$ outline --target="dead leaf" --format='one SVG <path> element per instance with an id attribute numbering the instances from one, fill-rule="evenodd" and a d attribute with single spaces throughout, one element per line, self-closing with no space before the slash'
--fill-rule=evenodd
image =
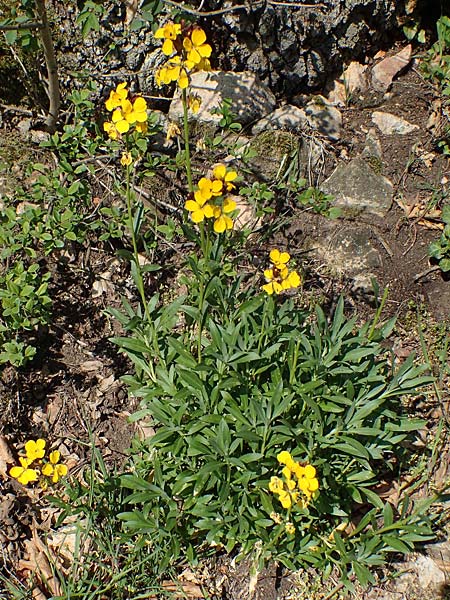
<path id="1" fill-rule="evenodd" d="M 112 374 L 109 376 L 101 379 L 98 388 L 98 393 L 103 394 L 109 390 L 113 386 L 116 381 L 114 374 Z"/>
<path id="2" fill-rule="evenodd" d="M 111 274 L 108 270 L 107 272 L 101 274 L 99 279 L 94 282 L 92 286 L 92 292 L 91 294 L 92 298 L 98 298 L 103 294 L 109 292 L 107 291 L 113 292 L 114 288 L 110 281 Z"/>
<path id="3" fill-rule="evenodd" d="M 185 583 L 179 582 L 166 581 L 162 583 L 162 587 L 165 591 L 173 593 L 174 598 L 190 598 L 200 600 L 205 598 L 201 589 L 198 585 L 188 582 Z M 149 600 L 152 599 L 157 599 L 161 596 L 153 595 L 148 596 Z"/>
<path id="4" fill-rule="evenodd" d="M 79 516 L 74 516 L 66 521 L 64 525 L 53 532 L 48 536 L 47 541 L 48 547 L 54 559 L 63 572 L 68 573 L 72 567 L 75 559 L 82 561 L 84 557 L 88 554 L 91 544 L 91 540 L 88 534 L 82 532 L 87 529 L 87 523 L 86 518 L 78 522 Z"/>
<path id="5" fill-rule="evenodd" d="M 102 361 L 96 360 L 88 360 L 83 362 L 80 366 L 80 371 L 88 373 L 86 372 L 98 371 L 102 369 L 103 365 Z"/>
<path id="6" fill-rule="evenodd" d="M 32 539 L 25 540 L 24 544 L 25 548 L 24 555 L 26 558 L 19 560 L 18 565 L 19 570 L 23 571 L 27 571 L 35 577 L 37 582 L 37 586 L 33 591 L 33 598 L 47 600 L 42 590 L 46 590 L 55 596 L 59 596 L 61 592 L 58 580 L 55 577 L 48 556 L 48 550 L 45 545 L 39 538 L 37 533 L 35 524 L 33 524 L 32 535 Z"/>
<path id="7" fill-rule="evenodd" d="M 7 465 L 13 465 L 15 462 L 14 456 L 12 454 L 8 444 L 6 440 L 3 436 L 0 436 L 0 474 L 5 480 L 8 476 L 8 469 Z"/>
<path id="8" fill-rule="evenodd" d="M 439 209 L 434 209 L 428 208 L 423 202 L 414 204 L 408 204 L 397 198 L 396 202 L 400 208 L 404 211 L 408 219 L 416 220 L 418 224 L 428 229 L 437 230 L 443 230 L 444 226 L 442 222 L 440 222 L 442 211 Z"/>
<path id="9" fill-rule="evenodd" d="M 128 0 L 125 2 L 126 8 L 126 10 L 125 23 L 128 27 L 129 26 L 135 17 L 138 9 L 139 4 L 139 0 Z"/>

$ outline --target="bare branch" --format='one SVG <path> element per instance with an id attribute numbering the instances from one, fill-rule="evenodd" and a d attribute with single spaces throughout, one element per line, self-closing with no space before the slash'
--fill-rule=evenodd
<path id="1" fill-rule="evenodd" d="M 237 11 L 258 8 L 266 4 L 270 6 L 279 6 L 297 8 L 309 8 L 324 7 L 325 5 L 321 3 L 309 4 L 304 3 L 280 2 L 273 0 L 260 0 L 250 3 L 232 6 L 222 9 L 209 11 L 205 11 L 189 8 L 183 4 L 175 1 L 176 0 L 161 0 L 166 4 L 172 6 L 195 16 L 204 17 L 215 16 Z"/>
<path id="2" fill-rule="evenodd" d="M 40 32 L 48 74 L 48 83 L 49 109 L 46 124 L 50 131 L 56 130 L 56 123 L 59 115 L 60 105 L 60 96 L 58 72 L 57 63 L 45 5 L 45 0 L 35 0 L 36 6 L 36 11 L 42 24 L 42 28 Z"/>
<path id="3" fill-rule="evenodd" d="M 30 22 L 28 23 L 23 23 L 12 25 L 0 25 L 0 31 L 25 30 L 30 29 L 41 29 L 43 28 L 43 24 L 39 22 Z"/>

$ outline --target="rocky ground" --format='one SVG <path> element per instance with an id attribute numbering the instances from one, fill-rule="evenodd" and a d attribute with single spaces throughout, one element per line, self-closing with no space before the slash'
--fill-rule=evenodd
<path id="1" fill-rule="evenodd" d="M 450 282 L 428 258 L 428 245 L 441 234 L 440 210 L 450 197 L 450 160 L 437 150 L 436 143 L 448 116 L 433 86 L 424 79 L 414 50 L 403 42 L 362 62 L 349 63 L 343 76 L 324 86 L 320 93 L 281 100 L 249 74 L 215 72 L 197 83 L 203 102 L 199 115 L 199 137 L 219 118 L 210 111 L 221 99 L 230 97 L 243 131 L 232 139 L 243 149 L 250 147 L 256 152 L 245 175 L 247 184 L 289 174 L 302 177 L 333 197 L 332 206 L 341 208 L 339 219 L 330 219 L 306 207 L 276 198 L 277 212 L 260 221 L 245 207 L 256 233 L 249 239 L 249 254 L 260 260 L 271 240 L 288 249 L 304 273 L 304 302 L 321 302 L 331 313 L 339 295 L 344 293 L 348 312 L 357 312 L 362 320 L 372 316 L 377 305 L 376 280 L 380 289 L 390 288 L 384 314 L 398 316 L 397 332 L 391 341 L 394 354 L 401 360 L 412 352 L 423 353 L 417 337 L 418 314 L 425 323 L 425 336 L 431 355 L 437 355 L 450 326 Z M 38 541 L 53 527 L 54 514 L 35 505 L 33 495 L 4 475 L 10 448 L 30 437 L 46 436 L 61 447 L 76 475 L 90 458 L 83 446 L 93 438 L 109 465 L 121 465 L 136 429 L 126 420 L 135 407 L 119 379 L 130 366 L 117 354 L 108 339 L 117 332 L 117 324 L 105 315 L 105 308 L 120 305 L 120 295 L 129 292 L 129 277 L 122 263 L 99 247 L 87 246 L 62 256 L 52 265 L 53 323 L 41 336 L 39 358 L 24 370 L 3 369 L 0 382 L 1 468 L 0 529 L 4 572 L 12 580 L 26 576 L 39 549 Z M 361 600 L 409 600 L 449 598 L 450 551 L 445 530 L 438 544 L 429 545 L 422 553 L 394 562 L 380 574 L 379 585 L 356 596 Z M 8 198 L 27 160 L 52 161 L 33 141 L 39 138 L 28 115 L 4 107 L 1 134 L 3 144 L 1 192 Z M 273 568 L 259 576 L 253 597 L 266 600 L 276 597 L 293 600 L 344 597 L 345 593 L 328 582 L 326 591 L 305 573 L 289 577 Z M 213 590 L 216 598 L 235 600 L 249 598 L 249 565 L 210 565 L 199 579 Z M 407 483 L 415 497 L 448 485 L 449 443 L 444 425 L 438 455 Z M 433 446 L 439 422 L 449 423 L 447 394 L 441 403 L 434 397 L 412 408 L 428 421 L 421 443 Z M 177 119 L 179 107 L 176 99 L 160 118 L 162 123 Z M 184 587 L 188 597 L 199 597 L 199 587 L 193 583 Z M 238 152 L 223 157 L 239 168 L 243 164 Z M 206 160 L 200 145 L 194 160 L 199 166 Z M 157 199 L 173 205 L 174 195 Z M 436 508 L 443 513 L 449 510 L 447 501 Z M 167 286 L 167 281 L 155 280 L 154 285 Z M 178 209 L 184 200 L 178 196 Z"/>

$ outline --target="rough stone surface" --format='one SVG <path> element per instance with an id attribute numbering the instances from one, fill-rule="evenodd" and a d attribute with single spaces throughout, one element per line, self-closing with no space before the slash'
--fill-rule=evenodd
<path id="1" fill-rule="evenodd" d="M 212 24 L 214 46 L 220 58 L 222 68 L 229 70 L 252 70 L 278 94 L 290 98 L 302 91 L 313 91 L 325 83 L 328 78 L 342 72 L 344 64 L 360 59 L 369 52 L 373 53 L 387 41 L 390 32 L 398 28 L 398 19 L 405 14 L 404 3 L 397 0 L 348 0 L 344 2 L 331 2 L 302 6 L 298 3 L 275 4 L 250 2 L 248 8 L 224 14 Z M 224 9 L 224 0 L 206 0 L 202 5 L 203 9 Z M 200 0 L 193 2 L 198 5 Z"/>
<path id="2" fill-rule="evenodd" d="M 345 89 L 348 95 L 353 95 L 359 92 L 364 91 L 368 88 L 367 73 L 367 67 L 356 61 L 352 61 L 344 72 L 343 77 Z"/>
<path id="3" fill-rule="evenodd" d="M 312 241 L 313 252 L 322 260 L 326 262 L 329 268 L 336 274 L 353 280 L 352 291 L 368 296 L 373 294 L 372 278 L 376 277 L 373 271 L 381 266 L 381 259 L 378 251 L 371 242 L 371 233 L 370 228 L 346 226 L 337 225 L 331 233 L 328 240 L 316 240 Z"/>
<path id="4" fill-rule="evenodd" d="M 339 110 L 335 107 L 331 105 L 329 101 L 320 95 L 315 97 L 305 106 L 305 115 L 310 126 L 324 135 L 334 142 L 340 139 L 342 124 L 342 116 Z"/>
<path id="5" fill-rule="evenodd" d="M 272 181 L 279 173 L 281 166 L 294 157 L 298 160 L 300 155 L 301 141 L 299 137 L 288 131 L 274 130 L 272 131 L 264 131 L 258 134 L 249 142 L 249 146 L 254 156 L 248 162 L 248 166 L 256 179 L 261 181 Z"/>
<path id="6" fill-rule="evenodd" d="M 376 91 L 386 92 L 391 85 L 394 78 L 409 65 L 411 58 L 412 47 L 410 44 L 393 56 L 385 58 L 372 69 L 372 85 Z"/>
<path id="7" fill-rule="evenodd" d="M 346 164 L 340 164 L 322 186 L 322 190 L 334 196 L 334 204 L 348 213 L 359 214 L 364 211 L 368 211 L 379 216 L 384 216 L 391 206 L 393 187 L 392 183 L 385 177 L 374 170 L 367 160 L 361 157 L 357 157 Z"/>
<path id="8" fill-rule="evenodd" d="M 382 154 L 382 150 L 381 143 L 378 137 L 374 128 L 373 128 L 368 131 L 366 137 L 365 146 L 361 154 L 362 157 L 369 160 L 377 159 L 381 162 Z"/>
<path id="9" fill-rule="evenodd" d="M 224 99 L 228 97 L 232 102 L 232 111 L 236 116 L 239 123 L 246 125 L 258 120 L 265 116 L 274 110 L 276 102 L 275 97 L 269 89 L 259 81 L 258 77 L 249 72 L 234 73 L 219 71 L 212 71 L 208 72 L 200 72 L 193 74 L 191 82 L 191 93 L 198 95 L 201 99 L 200 111 L 193 117 L 198 121 L 206 123 L 219 123 L 221 115 L 213 114 L 213 110 L 219 108 Z M 183 114 L 181 96 L 176 96 L 171 103 L 168 116 L 173 120 L 180 120 Z"/>
<path id="10" fill-rule="evenodd" d="M 375 111 L 372 115 L 372 122 L 377 125 L 377 126 L 384 135 L 405 135 L 419 128 L 418 126 L 410 123 L 402 118 L 387 112 L 379 111 Z"/>
<path id="11" fill-rule="evenodd" d="M 307 122 L 307 118 L 304 110 L 289 104 L 287 104 L 277 109 L 256 123 L 252 129 L 252 134 L 257 134 L 265 130 L 283 129 L 295 131 L 299 132 Z"/>

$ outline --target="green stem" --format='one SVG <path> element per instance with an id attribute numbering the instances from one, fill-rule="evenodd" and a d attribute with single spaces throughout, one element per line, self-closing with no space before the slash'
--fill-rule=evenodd
<path id="1" fill-rule="evenodd" d="M 264 302 L 263 312 L 263 316 L 260 335 L 258 345 L 257 352 L 259 353 L 261 349 L 262 343 L 265 336 L 265 327 L 267 315 L 267 303 L 271 301 L 272 300 L 271 298 L 267 298 L 266 302 Z"/>
<path id="2" fill-rule="evenodd" d="M 203 312 L 203 308 L 205 288 L 204 280 L 202 276 L 199 282 L 199 304 L 198 302 L 199 317 L 197 325 L 198 326 L 197 343 L 197 347 L 198 363 L 202 362 L 201 361 L 202 355 L 202 334 L 204 317 Z"/>
<path id="3" fill-rule="evenodd" d="M 295 345 L 293 361 L 291 366 L 290 373 L 289 384 L 291 385 L 294 383 L 297 364 L 298 360 L 300 345 L 300 340 L 298 340 Z"/>
<path id="4" fill-rule="evenodd" d="M 368 334 L 368 339 L 371 340 L 374 334 L 376 326 L 379 320 L 388 296 L 389 290 L 388 286 L 383 290 L 383 295 L 380 303 L 378 307 Z"/>
<path id="5" fill-rule="evenodd" d="M 136 282 L 144 310 L 146 320 L 150 325 L 151 320 L 148 308 L 148 304 L 146 299 L 143 279 L 139 261 L 135 228 L 134 225 L 132 205 L 132 193 L 130 181 L 131 165 L 127 165 L 126 170 L 126 198 L 129 226 L 131 234 L 133 250 L 133 259 L 135 264 Z"/>
<path id="6" fill-rule="evenodd" d="M 182 89 L 183 120 L 184 130 L 184 139 L 185 159 L 186 171 L 188 183 L 189 192 L 193 192 L 192 172 L 189 141 L 189 134 L 188 111 L 187 93 L 186 89 Z"/>

